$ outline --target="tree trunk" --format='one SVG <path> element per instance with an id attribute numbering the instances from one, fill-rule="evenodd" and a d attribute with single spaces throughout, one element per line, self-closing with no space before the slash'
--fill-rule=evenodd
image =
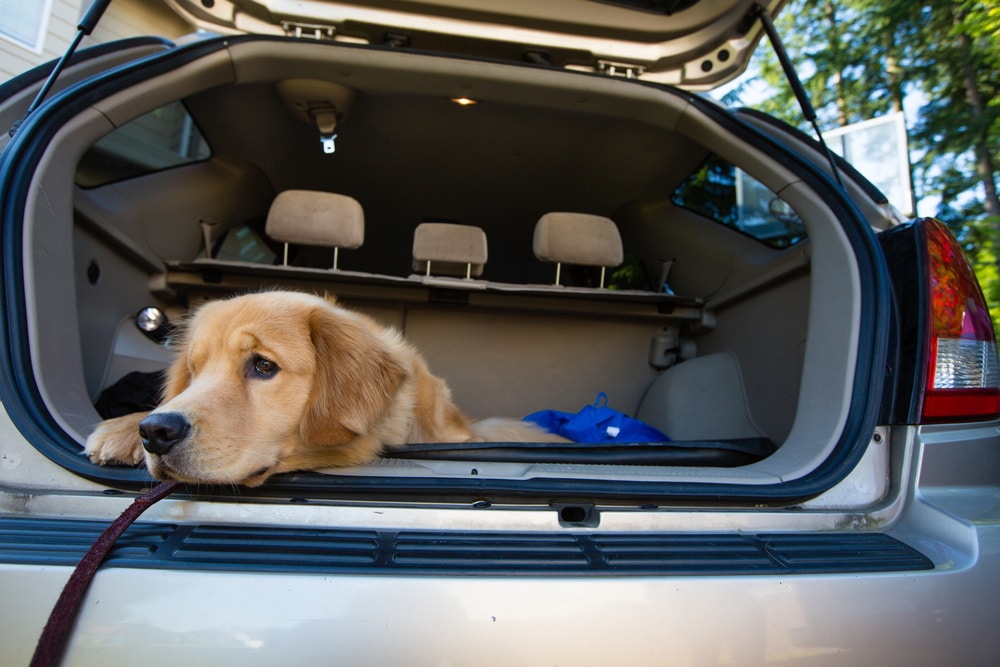
<path id="1" fill-rule="evenodd" d="M 896 55 L 894 46 L 896 35 L 891 31 L 887 33 L 886 58 L 885 63 L 888 89 L 891 102 L 891 107 L 894 112 L 903 112 L 905 98 L 903 72 Z M 918 203 L 914 170 L 910 157 L 909 147 L 907 147 L 906 156 L 906 167 L 908 174 L 910 200 L 912 204 L 912 211 L 903 212 L 915 217 Z"/>
<path id="2" fill-rule="evenodd" d="M 977 84 L 977 79 L 971 56 L 971 38 L 962 32 L 958 37 L 958 44 L 962 60 L 963 82 L 973 121 L 980 128 L 974 146 L 976 157 L 977 173 L 983 183 L 986 195 L 985 204 L 987 215 L 991 217 L 1000 217 L 1000 201 L 994 176 L 996 168 L 993 162 L 988 141 L 988 129 L 982 121 L 985 113 L 985 106 Z"/>
<path id="3" fill-rule="evenodd" d="M 835 3 L 828 0 L 825 6 L 824 11 L 828 26 L 828 43 L 833 54 L 831 60 L 835 68 L 831 75 L 835 94 L 835 103 L 837 111 L 837 122 L 840 127 L 846 126 L 849 121 L 848 104 L 844 88 L 843 74 L 841 69 L 839 53 L 841 34 L 840 36 Z"/>
<path id="4" fill-rule="evenodd" d="M 989 129 L 983 121 L 985 106 L 978 85 L 974 63 L 972 39 L 963 28 L 962 23 L 964 12 L 960 6 L 955 6 L 953 12 L 954 24 L 957 29 L 957 44 L 962 70 L 962 80 L 970 112 L 977 135 L 973 146 L 977 175 L 983 184 L 985 210 L 991 224 L 995 244 L 1000 245 L 1000 204 L 995 177 L 996 167 L 992 158 L 988 137 Z"/>

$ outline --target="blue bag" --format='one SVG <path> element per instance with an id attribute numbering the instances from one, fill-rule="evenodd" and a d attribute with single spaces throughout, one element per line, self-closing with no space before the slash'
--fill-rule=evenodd
<path id="1" fill-rule="evenodd" d="M 593 405 L 587 405 L 576 414 L 553 410 L 544 410 L 527 415 L 523 420 L 533 422 L 550 432 L 563 436 L 575 442 L 598 444 L 641 442 L 668 442 L 670 438 L 658 430 L 607 406 L 608 396 L 600 391 Z"/>

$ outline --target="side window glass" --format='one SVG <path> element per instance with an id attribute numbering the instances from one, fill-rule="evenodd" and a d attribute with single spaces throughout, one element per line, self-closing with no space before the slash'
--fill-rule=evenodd
<path id="1" fill-rule="evenodd" d="M 74 182 L 83 187 L 93 187 L 185 164 L 201 161 L 210 157 L 211 150 L 186 109 L 181 102 L 173 102 L 144 115 L 116 129 L 95 143 L 83 156 L 77 166 Z"/>
<path id="2" fill-rule="evenodd" d="M 788 247 L 806 238 L 805 230 L 799 217 L 787 203 L 761 183 L 722 158 L 712 155 L 704 164 L 678 187 L 671 198 L 674 203 L 749 235 L 758 240 L 776 248 Z"/>

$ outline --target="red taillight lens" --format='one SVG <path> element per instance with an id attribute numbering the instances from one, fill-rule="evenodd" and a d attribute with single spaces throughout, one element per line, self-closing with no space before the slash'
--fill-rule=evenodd
<path id="1" fill-rule="evenodd" d="M 987 420 L 1000 417 L 1000 368 L 994 331 L 988 308 L 977 280 L 960 247 L 945 226 L 937 220 L 926 220 L 923 224 L 926 244 L 930 302 L 926 381 L 922 414 L 924 422 Z"/>

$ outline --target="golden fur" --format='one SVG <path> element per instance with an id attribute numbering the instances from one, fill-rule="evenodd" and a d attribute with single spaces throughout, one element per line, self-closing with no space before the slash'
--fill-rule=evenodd
<path id="1" fill-rule="evenodd" d="M 104 421 L 87 440 L 84 451 L 96 464 L 145 463 L 154 477 L 192 482 L 258 485 L 275 473 L 368 463 L 387 448 L 418 442 L 462 442 L 489 439 L 508 441 L 561 440 L 523 422 L 495 418 L 474 423 L 454 405 L 447 383 L 432 374 L 420 354 L 393 329 L 382 327 L 369 317 L 340 307 L 334 300 L 296 292 L 273 292 L 251 294 L 203 305 L 190 320 L 182 337 L 178 357 L 169 369 L 160 405 L 151 413 L 138 413 Z M 144 449 L 140 423 L 148 436 L 152 423 L 167 416 L 187 423 L 181 439 L 158 453 Z"/>

